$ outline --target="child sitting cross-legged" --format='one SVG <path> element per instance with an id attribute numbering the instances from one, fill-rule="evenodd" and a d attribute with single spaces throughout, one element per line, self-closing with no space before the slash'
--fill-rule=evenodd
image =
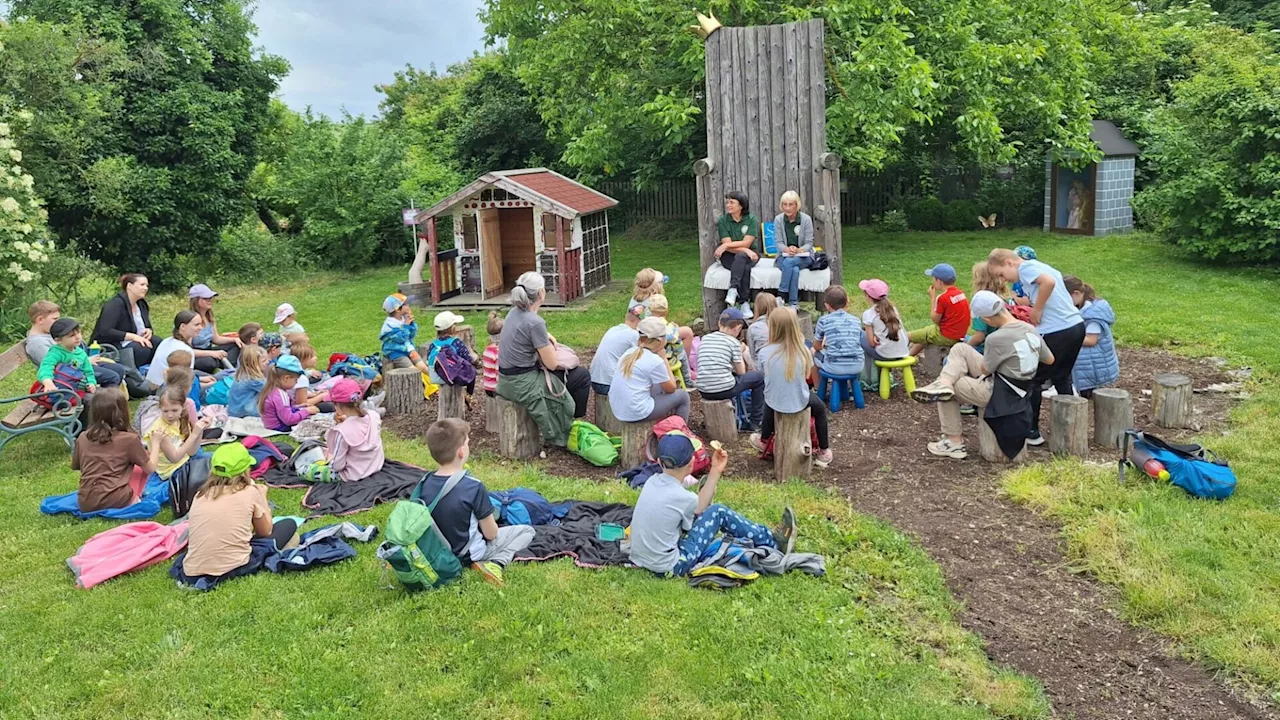
<path id="1" fill-rule="evenodd" d="M 911 344 L 910 355 L 919 355 L 929 344 L 946 348 L 964 340 L 970 324 L 970 310 L 968 301 L 961 289 L 955 286 L 957 275 L 955 269 L 950 264 L 940 263 L 924 273 L 933 279 L 929 289 L 932 325 L 912 331 L 908 335 Z"/>
<path id="2" fill-rule="evenodd" d="M 260 417 L 259 398 L 265 386 L 266 374 L 266 352 L 254 344 L 246 344 L 241 353 L 238 367 L 234 376 L 234 381 L 228 393 L 228 416 L 237 418 L 252 417 Z"/>
<path id="3" fill-rule="evenodd" d="M 633 513 L 630 538 L 630 560 L 634 564 L 662 576 L 685 576 L 693 569 L 716 538 L 723 532 L 725 541 L 745 545 L 776 548 L 785 555 L 793 551 L 796 534 L 794 514 L 789 507 L 784 510 L 781 525 L 775 530 L 753 522 L 723 505 L 713 502 L 719 480 L 727 465 L 728 457 L 724 448 L 714 450 L 709 473 L 697 494 L 685 489 L 681 481 L 692 472 L 694 449 L 691 440 L 683 434 L 669 432 L 657 442 L 657 457 L 664 472 L 652 476 L 643 487 Z"/>
<path id="4" fill-rule="evenodd" d="M 813 382 L 817 383 L 819 370 L 824 370 L 831 376 L 858 376 L 862 373 L 865 359 L 862 344 L 862 329 L 859 319 L 847 313 L 848 295 L 843 286 L 836 285 L 828 288 L 824 295 L 824 304 L 827 311 L 818 321 L 815 327 Z"/>
<path id="5" fill-rule="evenodd" d="M 202 418 L 191 419 L 188 413 L 188 399 L 182 387 L 171 385 L 162 390 L 159 397 L 159 416 L 144 433 L 143 438 L 149 446 L 151 463 L 155 468 L 155 472 L 161 479 L 172 480 L 175 473 L 189 471 L 189 459 L 199 453 L 202 433 L 208 423 Z"/>
<path id="6" fill-rule="evenodd" d="M 382 344 L 383 374 L 392 369 L 406 369 L 416 367 L 424 374 L 430 374 L 429 366 L 417 351 L 416 342 L 418 327 L 405 295 L 397 293 L 387 297 L 384 301 L 382 307 L 387 316 L 380 330 L 379 339 Z"/>
<path id="7" fill-rule="evenodd" d="M 534 538 L 534 528 L 526 525 L 498 526 L 486 486 L 464 469 L 470 454 L 469 441 L 470 424 L 458 419 L 448 418 L 432 423 L 426 434 L 426 443 L 432 457 L 439 465 L 437 470 L 425 476 L 418 487 L 418 496 L 430 506 L 434 500 L 432 518 L 460 563 L 479 572 L 487 582 L 500 587 L 504 584 L 504 571 L 517 552 L 527 547 Z M 456 475 L 457 479 L 447 493 L 441 493 Z"/>
<path id="8" fill-rule="evenodd" d="M 704 401 L 732 400 L 747 391 L 751 390 L 751 400 L 748 416 L 753 432 L 760 428 L 764 411 L 764 375 L 758 370 L 746 371 L 744 357 L 747 353 L 746 345 L 739 338 L 745 327 L 745 319 L 740 310 L 730 306 L 720 314 L 718 325 L 718 330 L 703 337 L 698 354 L 698 369 L 697 378 L 698 388 Z"/>
<path id="9" fill-rule="evenodd" d="M 125 507 L 138 501 L 149 475 L 156 470 L 150 455 L 138 435 L 131 431 L 127 398 L 121 390 L 108 388 L 98 391 L 89 403 L 89 428 L 76 439 L 70 466 L 81 473 L 77 498 L 79 511 L 86 512 Z"/>
<path id="10" fill-rule="evenodd" d="M 669 307 L 667 298 L 663 295 L 656 295 L 649 298 L 649 314 L 664 321 L 666 334 L 664 346 L 664 355 L 680 388 L 687 388 L 692 386 L 688 356 L 685 347 L 680 338 L 680 328 L 676 324 L 667 322 Z"/>
<path id="11" fill-rule="evenodd" d="M 263 423 L 269 429 L 281 432 L 287 432 L 310 416 L 319 413 L 319 408 L 314 405 L 297 406 L 292 393 L 304 371 L 298 360 L 291 355 L 281 355 L 276 364 L 268 370 L 266 383 L 259 399 L 259 409 Z"/>
<path id="12" fill-rule="evenodd" d="M 769 343 L 760 352 L 760 367 L 765 379 L 764 393 L 766 405 L 760 433 L 751 435 L 749 441 L 752 446 L 763 452 L 765 448 L 764 441 L 773 436 L 775 427 L 774 412 L 797 413 L 809 406 L 820 449 L 814 456 L 814 463 L 820 467 L 827 467 L 834 457 L 830 447 L 826 407 L 822 400 L 810 388 L 807 381 L 812 365 L 812 356 L 805 344 L 796 313 L 788 307 L 775 309 L 769 317 Z"/>
<path id="13" fill-rule="evenodd" d="M 326 456 L 329 460 L 329 469 L 343 481 L 352 481 L 363 479 L 380 471 L 386 461 L 380 434 L 381 426 L 381 417 L 377 412 L 367 411 L 361 407 L 363 392 L 355 381 L 344 378 L 335 383 L 329 393 L 335 407 L 335 425 L 325 432 Z"/>
<path id="14" fill-rule="evenodd" d="M 455 327 L 466 319 L 461 316 L 446 310 L 436 315 L 433 322 L 437 335 L 428 353 L 427 364 L 430 369 L 430 380 L 438 385 L 451 384 L 465 385 L 468 395 L 474 394 L 475 380 L 473 364 L 474 360 L 469 349 L 461 338 L 455 336 Z M 460 363 L 456 370 L 463 374 L 451 378 L 441 375 L 437 360 L 446 349 L 452 352 Z M 473 368 L 469 372 L 463 365 Z M 464 380 L 470 378 L 469 382 Z"/>

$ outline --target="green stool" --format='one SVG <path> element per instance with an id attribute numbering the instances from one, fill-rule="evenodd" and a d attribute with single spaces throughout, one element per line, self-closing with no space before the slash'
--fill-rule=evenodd
<path id="1" fill-rule="evenodd" d="M 880 369 L 879 377 L 880 391 L 881 398 L 886 400 L 890 398 L 892 383 L 892 369 L 901 369 L 903 383 L 908 397 L 916 388 L 912 367 L 917 363 L 917 358 L 913 356 L 908 357 L 896 360 L 875 360 L 875 366 Z"/>

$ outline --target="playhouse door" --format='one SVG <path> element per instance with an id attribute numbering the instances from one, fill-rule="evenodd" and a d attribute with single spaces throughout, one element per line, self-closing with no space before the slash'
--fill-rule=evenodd
<path id="1" fill-rule="evenodd" d="M 504 291 L 501 223 L 498 209 L 483 209 L 478 211 L 480 236 L 480 252 L 482 275 L 482 299 L 488 299 L 501 295 Z"/>

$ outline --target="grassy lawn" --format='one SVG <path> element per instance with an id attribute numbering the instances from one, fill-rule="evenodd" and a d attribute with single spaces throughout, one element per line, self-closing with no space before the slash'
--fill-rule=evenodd
<path id="1" fill-rule="evenodd" d="M 67 467 L 65 449 L 52 434 L 37 434 L 6 446 L 0 474 L 0 717 L 466 717 L 740 717 L 746 712 L 767 717 L 1046 718 L 1048 706 L 1035 682 L 992 666 L 976 638 L 955 623 L 956 608 L 937 567 L 918 546 L 893 529 L 850 510 L 845 500 L 801 484 L 774 486 L 727 481 L 720 499 L 769 522 L 789 503 L 798 511 L 802 550 L 825 554 L 830 572 L 822 580 L 799 575 L 767 579 L 730 594 L 697 591 L 632 570 L 583 571 L 566 560 L 512 568 L 501 592 L 471 577 L 455 587 L 413 597 L 387 588 L 371 544 L 358 547 L 359 557 L 336 567 L 287 576 L 265 574 L 228 583 L 209 595 L 176 590 L 163 564 L 86 591 L 74 589 L 64 562 L 86 538 L 112 524 L 39 515 L 41 497 L 74 489 L 78 476 Z M 381 299 L 404 271 L 395 268 L 342 278 L 324 275 L 281 288 L 225 288 L 219 307 L 223 329 L 266 318 L 281 300 L 293 301 L 314 341 L 322 350 L 375 350 Z M 547 476 L 534 467 L 479 457 L 473 469 L 493 487 L 530 486 L 550 497 L 633 502 L 637 494 L 623 486 Z M 551 314 L 551 328 L 566 342 L 589 348 L 626 305 L 615 292 L 582 309 Z M 696 254 L 678 249 L 667 264 L 678 303 L 697 296 Z M 654 247 L 636 242 L 619 248 L 615 272 L 635 272 Z M 421 443 L 388 440 L 388 455 L 421 465 L 429 462 Z M 301 491 L 271 491 L 279 513 L 300 514 Z M 152 298 L 158 332 L 181 303 L 176 298 Z M 34 374 L 29 366 L 0 384 L 2 395 L 18 394 Z M 391 510 L 384 506 L 351 519 L 381 525 Z M 481 331 L 481 315 L 468 318 Z"/>

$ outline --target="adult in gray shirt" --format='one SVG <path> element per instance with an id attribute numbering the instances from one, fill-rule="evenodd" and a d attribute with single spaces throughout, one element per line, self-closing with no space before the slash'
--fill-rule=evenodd
<path id="1" fill-rule="evenodd" d="M 780 212 L 774 219 L 775 239 L 778 255 L 775 265 L 782 273 L 779 289 L 780 295 L 786 297 L 788 304 L 794 308 L 798 306 L 799 279 L 800 271 L 812 266 L 814 228 L 812 219 L 808 214 L 801 212 L 801 199 L 797 192 L 788 190 L 780 198 Z"/>
<path id="2" fill-rule="evenodd" d="M 600 341 L 590 367 L 591 383 L 594 390 L 599 395 L 607 397 L 619 359 L 630 350 L 636 347 L 639 334 L 637 327 L 646 308 L 638 303 L 629 307 L 624 318 L 624 322 L 609 329 Z"/>

